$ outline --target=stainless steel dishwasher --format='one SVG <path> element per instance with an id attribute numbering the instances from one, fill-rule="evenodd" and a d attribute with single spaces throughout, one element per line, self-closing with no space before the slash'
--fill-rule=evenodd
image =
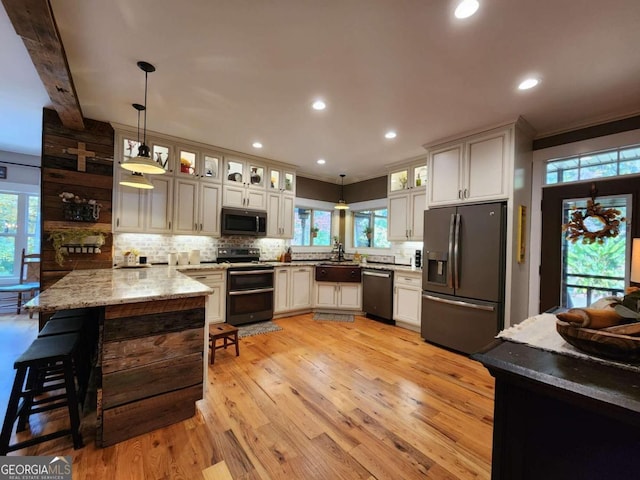
<path id="1" fill-rule="evenodd" d="M 389 270 L 363 269 L 362 275 L 363 291 L 363 309 L 366 313 L 375 317 L 381 319 L 391 322 L 393 321 L 393 271 Z"/>

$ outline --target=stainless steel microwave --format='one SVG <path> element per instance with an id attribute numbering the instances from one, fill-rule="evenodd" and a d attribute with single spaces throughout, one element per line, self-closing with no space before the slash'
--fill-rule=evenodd
<path id="1" fill-rule="evenodd" d="M 221 235 L 228 235 L 266 236 L 267 222 L 267 212 L 263 211 L 231 208 L 223 208 L 221 211 Z"/>

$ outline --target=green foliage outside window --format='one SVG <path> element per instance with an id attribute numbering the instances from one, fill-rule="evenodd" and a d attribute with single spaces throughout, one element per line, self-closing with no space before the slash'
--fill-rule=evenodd
<path id="1" fill-rule="evenodd" d="M 354 212 L 354 221 L 353 240 L 354 248 L 390 248 L 390 243 L 387 239 L 388 222 L 387 213 L 387 208 L 384 209 L 360 211 Z"/>
<path id="2" fill-rule="evenodd" d="M 332 212 L 323 210 L 301 208 L 297 207 L 294 211 L 295 222 L 294 229 L 294 237 L 292 243 L 295 246 L 331 246 L 331 224 Z"/>

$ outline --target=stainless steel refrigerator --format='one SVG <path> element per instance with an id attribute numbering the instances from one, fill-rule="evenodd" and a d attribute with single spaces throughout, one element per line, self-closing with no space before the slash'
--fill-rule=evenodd
<path id="1" fill-rule="evenodd" d="M 469 354 L 479 350 L 491 341 L 504 326 L 504 286 L 506 239 L 506 202 L 429 209 L 424 212 L 424 240 L 422 294 L 421 335 L 426 341 Z"/>

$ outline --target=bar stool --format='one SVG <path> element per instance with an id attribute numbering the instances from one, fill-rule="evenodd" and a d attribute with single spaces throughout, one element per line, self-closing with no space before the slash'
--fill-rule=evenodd
<path id="1" fill-rule="evenodd" d="M 88 385 L 90 370 L 90 352 L 88 336 L 86 333 L 86 326 L 87 318 L 83 316 L 72 316 L 57 318 L 51 317 L 38 334 L 38 338 L 42 338 L 66 334 L 78 334 L 79 340 L 74 356 L 74 362 L 75 372 L 78 383 L 78 396 L 81 404 L 84 404 L 84 399 Z M 58 367 L 58 371 L 52 370 L 46 373 L 50 374 L 62 374 L 62 369 Z M 42 384 L 44 379 L 40 377 L 37 382 Z"/>
<path id="2" fill-rule="evenodd" d="M 27 349 L 15 362 L 16 375 L 11 392 L 3 425 L 0 435 L 0 455 L 5 455 L 9 452 L 71 434 L 73 441 L 74 449 L 82 448 L 83 443 L 80 431 L 80 421 L 73 369 L 73 360 L 79 337 L 77 333 L 36 338 Z M 10 441 L 14 423 L 17 421 L 16 432 L 24 431 L 31 414 L 48 411 L 67 406 L 71 427 L 10 445 Z M 63 389 L 64 393 L 36 399 L 40 394 Z M 62 374 L 60 378 L 51 373 L 61 368 Z M 37 378 L 46 378 L 41 385 Z"/>

